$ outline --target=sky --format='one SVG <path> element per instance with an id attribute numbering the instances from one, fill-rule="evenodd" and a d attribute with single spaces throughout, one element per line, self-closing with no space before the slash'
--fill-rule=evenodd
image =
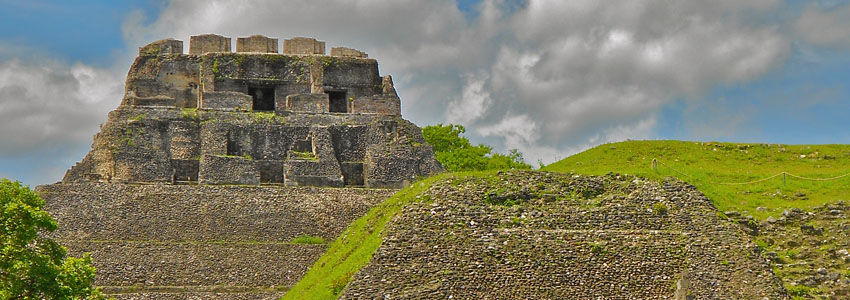
<path id="1" fill-rule="evenodd" d="M 141 45 L 169 37 L 184 40 L 184 51 L 191 35 L 214 33 L 234 38 L 260 34 L 281 39 L 304 35 L 326 41 L 328 47 L 345 46 L 365 51 L 379 62 L 381 75 L 392 74 L 405 118 L 421 126 L 450 123 L 464 125 L 471 142 L 492 145 L 499 153 L 517 148 L 531 165 L 546 164 L 601 144 L 626 140 L 667 139 L 756 143 L 819 144 L 850 144 L 850 1 L 747 0 L 683 1 L 645 0 L 611 1 L 585 0 L 397 0 L 294 0 L 70 1 L 0 0 L 0 176 L 34 186 L 59 181 L 67 169 L 84 157 L 108 112 L 115 109 L 123 96 L 125 76 Z"/>

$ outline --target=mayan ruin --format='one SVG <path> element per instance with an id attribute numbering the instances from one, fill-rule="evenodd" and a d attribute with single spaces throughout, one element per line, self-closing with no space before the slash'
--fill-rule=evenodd
<path id="1" fill-rule="evenodd" d="M 191 37 L 188 54 L 183 54 L 183 42 L 171 39 L 160 40 L 142 47 L 127 76 L 125 97 L 95 138 L 92 151 L 77 165 L 67 172 L 63 182 L 246 184 L 271 184 L 327 186 L 403 187 L 418 176 L 433 174 L 441 170 L 417 127 L 400 116 L 400 100 L 393 86 L 392 77 L 379 75 L 377 61 L 357 50 L 341 47 L 332 48 L 330 56 L 325 55 L 325 43 L 311 38 L 295 38 L 283 41 L 283 53 L 278 53 L 278 40 L 258 35 L 236 39 L 236 53 L 231 52 L 231 38 L 208 34 Z"/>
<path id="2" fill-rule="evenodd" d="M 232 38 L 208 34 L 191 37 L 187 55 L 182 41 L 167 38 L 142 47 L 127 76 L 125 96 L 95 137 L 90 153 L 67 172 L 62 182 L 38 188 L 62 229 L 52 234 L 74 253 L 92 253 L 98 272 L 97 285 L 119 299 L 274 299 L 296 282 L 328 246 L 296 243 L 292 240 L 306 236 L 332 242 L 350 222 L 403 186 L 443 170 L 417 126 L 401 118 L 401 103 L 390 76 L 379 76 L 377 61 L 355 49 L 335 47 L 326 55 L 325 42 L 309 38 L 284 39 L 281 54 L 278 39 L 256 35 L 236 38 L 236 52 L 231 52 Z"/>

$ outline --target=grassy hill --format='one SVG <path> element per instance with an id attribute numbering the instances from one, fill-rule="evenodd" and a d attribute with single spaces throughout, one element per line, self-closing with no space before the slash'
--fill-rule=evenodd
<path id="1" fill-rule="evenodd" d="M 850 261 L 850 256 L 843 257 L 841 249 L 847 249 L 846 231 L 840 221 L 846 217 L 843 211 L 850 211 L 844 204 L 839 215 L 834 215 L 835 207 L 825 205 L 850 198 L 850 176 L 827 181 L 805 180 L 794 176 L 825 179 L 850 173 L 850 145 L 798 145 L 711 143 L 675 141 L 629 141 L 599 146 L 547 166 L 542 170 L 598 175 L 614 172 L 641 176 L 658 180 L 672 176 L 690 182 L 711 199 L 721 211 L 735 210 L 750 214 L 760 219 L 770 216 L 778 217 L 785 210 L 796 208 L 821 211 L 817 214 L 829 214 L 826 222 L 820 217 L 810 218 L 805 214 L 794 213 L 785 221 L 766 226 L 760 236 L 754 237 L 771 259 L 775 270 L 795 299 L 815 299 L 837 290 L 845 295 L 850 291 L 842 281 L 846 278 L 850 283 L 850 272 L 846 271 Z M 287 292 L 283 299 L 336 299 L 348 283 L 352 275 L 368 263 L 373 254 L 383 241 L 385 225 L 408 204 L 432 199 L 420 196 L 435 182 L 449 178 L 494 177 L 496 172 L 471 172 L 467 173 L 445 173 L 415 183 L 374 208 L 369 213 L 352 224 L 329 248 L 297 285 Z M 800 226 L 806 224 L 824 232 L 813 235 L 801 233 Z M 834 277 L 838 273 L 840 278 L 829 281 L 822 279 Z M 653 168 L 653 159 L 657 159 L 657 168 Z M 782 173 L 787 172 L 784 184 Z M 816 282 L 806 282 L 816 277 Z"/>
<path id="2" fill-rule="evenodd" d="M 628 141 L 602 145 L 572 156 L 542 168 L 547 171 L 570 172 L 585 174 L 602 174 L 614 172 L 644 176 L 653 179 L 674 176 L 693 184 L 706 194 L 721 211 L 735 210 L 748 213 L 761 220 L 771 216 L 778 217 L 785 209 L 798 208 L 806 210 L 837 200 L 850 198 L 850 176 L 825 181 L 811 180 L 832 178 L 850 173 L 850 145 L 810 145 L 744 144 L 709 142 L 663 141 Z M 656 168 L 653 167 L 653 159 L 657 159 Z"/>

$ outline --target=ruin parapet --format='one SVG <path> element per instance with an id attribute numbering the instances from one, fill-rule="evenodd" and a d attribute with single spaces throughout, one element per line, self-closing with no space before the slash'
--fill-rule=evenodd
<path id="1" fill-rule="evenodd" d="M 255 35 L 248 37 L 243 37 L 237 38 L 236 52 L 247 52 L 270 53 L 278 53 L 278 39 L 274 38 L 270 38 L 260 35 Z"/>
<path id="2" fill-rule="evenodd" d="M 294 38 L 283 41 L 283 54 L 313 55 L 311 54 L 319 55 L 325 55 L 325 41 L 319 41 L 313 38 L 299 37 Z"/>
<path id="3" fill-rule="evenodd" d="M 192 36 L 190 39 L 190 47 L 189 54 L 194 55 L 198 55 L 210 52 L 231 52 L 231 38 L 213 34 L 203 34 L 205 35 Z"/>

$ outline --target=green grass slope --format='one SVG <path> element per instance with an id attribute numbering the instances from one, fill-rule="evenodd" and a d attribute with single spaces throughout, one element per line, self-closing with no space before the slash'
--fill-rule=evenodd
<path id="1" fill-rule="evenodd" d="M 768 144 L 737 144 L 733 143 L 670 141 L 627 141 L 599 146 L 546 166 L 541 170 L 598 175 L 613 172 L 638 175 L 656 180 L 673 175 L 698 187 L 722 211 L 734 210 L 748 213 L 756 218 L 763 219 L 769 216 L 779 216 L 785 209 L 796 208 L 808 210 L 826 203 L 850 198 L 850 176 L 829 180 L 811 180 L 832 178 L 850 173 L 850 145 L 790 145 Z M 653 168 L 653 159 L 657 159 L 657 168 Z M 795 176 L 810 178 L 802 179 Z"/>
<path id="2" fill-rule="evenodd" d="M 327 251 L 310 269 L 301 280 L 286 293 L 282 299 L 337 299 L 355 272 L 368 263 L 373 254 L 383 241 L 383 233 L 385 225 L 407 204 L 416 201 L 429 201 L 417 196 L 428 189 L 435 182 L 457 174 L 444 173 L 417 182 L 406 188 L 401 190 L 388 199 L 372 209 L 364 216 L 354 222 L 330 245 Z"/>

